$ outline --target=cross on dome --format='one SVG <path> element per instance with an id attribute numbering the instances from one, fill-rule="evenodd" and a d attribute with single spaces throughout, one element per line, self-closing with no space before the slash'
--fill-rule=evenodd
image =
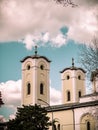
<path id="1" fill-rule="evenodd" d="M 74 58 L 72 58 L 72 67 L 74 67 Z"/>
<path id="2" fill-rule="evenodd" d="M 37 55 L 37 44 L 35 47 L 35 55 Z"/>

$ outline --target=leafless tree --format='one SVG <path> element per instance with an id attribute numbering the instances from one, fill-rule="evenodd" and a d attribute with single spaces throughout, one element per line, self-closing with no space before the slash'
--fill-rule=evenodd
<path id="1" fill-rule="evenodd" d="M 78 6 L 71 0 L 53 0 L 60 4 L 65 5 L 63 6 L 67 6 L 71 5 L 73 7 Z"/>
<path id="2" fill-rule="evenodd" d="M 96 38 L 95 37 L 93 41 L 92 39 L 92 42 L 90 46 L 87 46 L 83 45 L 80 50 L 80 54 L 79 61 L 82 66 L 87 72 L 87 77 L 89 77 L 90 79 L 91 73 L 91 72 L 96 70 L 97 68 L 98 70 L 98 39 Z"/>

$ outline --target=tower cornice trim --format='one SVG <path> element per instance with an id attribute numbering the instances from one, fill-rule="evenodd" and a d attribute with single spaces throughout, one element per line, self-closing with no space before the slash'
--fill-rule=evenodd
<path id="1" fill-rule="evenodd" d="M 51 62 L 48 58 L 44 56 L 34 55 L 32 56 L 27 56 L 20 61 L 20 62 L 24 63 L 23 62 L 29 58 L 34 59 L 39 59 L 43 58 L 44 59 L 48 62 Z"/>
<path id="2" fill-rule="evenodd" d="M 70 68 L 65 68 L 61 71 L 59 72 L 62 73 L 68 70 L 77 70 L 75 71 L 80 70 L 84 73 L 86 73 L 86 71 L 81 68 L 73 67 L 68 67 Z"/>

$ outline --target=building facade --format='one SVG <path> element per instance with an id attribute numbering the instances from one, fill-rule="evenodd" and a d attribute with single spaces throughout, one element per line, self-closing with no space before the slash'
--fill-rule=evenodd
<path id="1" fill-rule="evenodd" d="M 46 108 L 48 112 L 48 116 L 50 117 L 51 122 L 54 122 L 50 128 L 48 129 L 61 130 L 98 130 L 98 69 L 95 70 L 97 71 L 92 72 L 91 80 L 92 82 L 92 93 L 87 95 L 85 89 L 86 89 L 85 84 L 85 74 L 86 72 L 81 68 L 75 67 L 74 64 L 74 59 L 72 59 L 72 66 L 68 68 L 64 68 L 61 72 L 61 78 L 62 86 L 61 84 L 62 92 L 62 103 L 63 104 L 59 105 L 50 106 L 50 96 L 49 85 L 50 77 L 49 79 L 50 64 L 50 60 L 44 56 L 39 56 L 35 47 L 35 54 L 32 56 L 28 56 L 24 58 L 21 62 L 22 62 L 22 103 L 23 105 L 27 105 L 31 104 L 33 105 L 36 103 L 42 105 L 49 105 Z"/>

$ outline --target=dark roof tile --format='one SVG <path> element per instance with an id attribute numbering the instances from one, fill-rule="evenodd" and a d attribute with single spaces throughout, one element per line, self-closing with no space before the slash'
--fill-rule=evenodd
<path id="1" fill-rule="evenodd" d="M 51 62 L 47 57 L 38 55 L 34 55 L 30 56 L 27 56 L 20 61 L 23 62 L 27 59 L 29 58 L 34 59 L 38 59 L 42 58 L 46 60 L 47 62 Z"/>

